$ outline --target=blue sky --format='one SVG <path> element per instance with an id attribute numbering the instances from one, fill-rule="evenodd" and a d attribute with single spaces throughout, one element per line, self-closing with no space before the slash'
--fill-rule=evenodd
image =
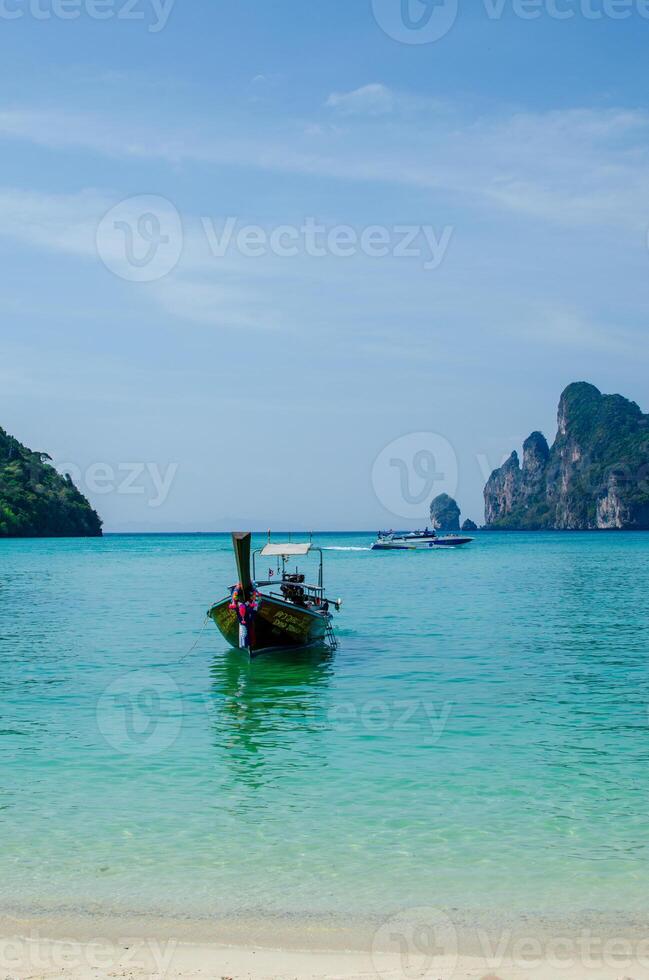
<path id="1" fill-rule="evenodd" d="M 489 472 L 536 427 L 554 437 L 556 403 L 567 382 L 584 379 L 649 406 L 646 329 L 649 288 L 649 115 L 645 95 L 649 10 L 640 0 L 460 1 L 454 22 L 452 0 L 428 10 L 421 0 L 410 0 L 410 14 L 429 23 L 418 32 L 402 21 L 401 0 L 314 3 L 183 0 L 100 0 L 5 0 L 1 5 L 0 199 L 2 427 L 72 471 L 111 529 L 226 529 L 233 525 L 338 528 L 421 524 L 429 492 L 454 491 L 465 516 L 482 520 L 482 488 Z M 406 506 L 400 505 L 395 458 L 410 468 Z M 433 480 L 413 462 L 420 450 L 436 457 Z M 424 32 L 445 18 L 450 30 L 425 44 Z M 320 227 L 316 249 L 303 229 Z"/>

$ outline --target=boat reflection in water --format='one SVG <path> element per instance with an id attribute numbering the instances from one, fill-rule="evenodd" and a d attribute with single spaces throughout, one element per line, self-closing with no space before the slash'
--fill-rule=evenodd
<path id="1" fill-rule="evenodd" d="M 213 704 L 212 726 L 216 745 L 229 765 L 244 782 L 262 785 L 290 761 L 292 767 L 312 766 L 315 754 L 322 765 L 322 747 L 319 739 L 304 737 L 322 729 L 326 724 L 329 701 L 329 687 L 333 674 L 334 655 L 330 649 L 322 648 L 278 653 L 252 662 L 237 652 L 231 651 L 214 659 L 211 668 L 211 697 Z"/>

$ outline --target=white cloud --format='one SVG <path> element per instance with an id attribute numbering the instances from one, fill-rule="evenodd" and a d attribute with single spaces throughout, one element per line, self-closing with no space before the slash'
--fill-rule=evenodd
<path id="1" fill-rule="evenodd" d="M 29 244 L 75 255 L 96 256 L 95 236 L 98 220 L 112 204 L 108 198 L 91 191 L 86 191 L 72 195 L 57 195 L 28 192 L 16 189 L 1 188 L 0 193 L 0 235 Z"/>
<path id="2" fill-rule="evenodd" d="M 111 157 L 159 159 L 174 165 L 195 162 L 357 182 L 378 182 L 420 188 L 469 208 L 478 205 L 503 214 L 521 214 L 565 225 L 611 225 L 644 230 L 649 198 L 649 112 L 624 109 L 583 109 L 536 113 L 512 113 L 471 118 L 419 102 L 416 111 L 373 118 L 372 126 L 322 126 L 323 120 L 289 119 L 278 138 L 272 125 L 234 131 L 219 119 L 199 128 L 131 126 L 122 119 L 16 109 L 0 113 L 0 138 L 29 141 L 53 149 L 74 148 Z M 353 110 L 374 114 L 390 105 L 391 93 L 381 85 L 370 85 L 351 93 L 334 96 L 341 122 Z"/>
<path id="3" fill-rule="evenodd" d="M 335 109 L 344 115 L 360 115 L 379 116 L 391 113 L 395 106 L 395 96 L 384 84 L 375 83 L 366 85 L 353 91 L 345 93 L 332 93 L 328 98 L 326 103 L 327 107 Z"/>
<path id="4" fill-rule="evenodd" d="M 334 324 L 371 322 L 373 332 L 394 316 L 411 327 L 425 323 L 432 308 L 443 332 L 456 323 L 490 322 L 495 333 L 501 323 L 525 345 L 628 354 L 643 300 L 644 262 L 649 282 L 649 254 L 645 246 L 649 212 L 649 113 L 621 109 L 502 114 L 469 120 L 427 108 L 415 120 L 400 113 L 356 127 L 341 119 L 337 130 L 323 117 L 312 122 L 318 133 L 304 134 L 304 119 L 286 126 L 281 139 L 269 127 L 255 136 L 191 132 L 132 129 L 125 122 L 98 117 L 15 111 L 0 113 L 0 134 L 54 148 L 62 146 L 129 158 L 137 138 L 145 156 L 170 162 L 236 164 L 262 171 L 261 187 L 270 185 L 269 171 L 348 181 L 351 190 L 364 191 L 359 211 L 348 194 L 343 209 L 316 218 L 354 223 L 400 218 L 393 205 L 403 200 L 402 186 L 414 187 L 421 212 L 437 222 L 442 207 L 456 227 L 454 259 L 433 275 L 422 276 L 419 267 L 403 263 L 267 258 L 252 260 L 232 250 L 217 259 L 208 248 L 198 215 L 183 213 L 184 247 L 178 269 L 163 282 L 138 287 L 138 297 L 172 319 L 216 328 L 275 329 L 295 333 L 304 321 L 311 330 L 334 331 Z M 69 196 L 0 188 L 0 235 L 53 252 L 84 257 L 98 263 L 95 241 L 97 222 L 124 194 L 89 190 Z M 598 298 L 609 291 L 607 273 L 612 255 L 616 262 L 615 303 L 625 296 L 623 320 L 633 329 L 625 334 L 608 323 L 610 303 L 598 308 Z M 593 305 L 584 313 L 561 309 L 585 294 Z M 275 222 L 303 220 L 304 214 L 282 213 L 288 206 L 281 202 Z M 324 304 L 317 284 L 324 276 L 332 291 Z M 204 209 L 218 223 L 226 216 L 211 202 Z M 558 309 L 539 309 L 538 300 L 550 295 Z M 391 200 L 388 189 L 368 186 L 378 182 L 395 185 Z M 132 288 L 115 280 L 114 289 Z"/>

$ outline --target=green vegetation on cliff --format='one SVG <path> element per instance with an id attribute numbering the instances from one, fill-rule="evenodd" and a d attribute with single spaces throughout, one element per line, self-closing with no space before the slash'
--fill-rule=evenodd
<path id="1" fill-rule="evenodd" d="M 85 498 L 75 486 L 69 476 L 63 477 L 47 462 L 50 458 L 47 454 L 29 450 L 0 427 L 0 537 L 76 537 L 101 535 L 101 520 Z"/>
<path id="2" fill-rule="evenodd" d="M 604 395 L 592 384 L 579 382 L 570 385 L 563 393 L 559 404 L 557 436 L 551 450 L 541 433 L 535 432 L 525 441 L 522 469 L 516 453 L 499 469 L 492 474 L 485 489 L 486 523 L 493 528 L 532 530 L 546 528 L 569 529 L 649 529 L 649 415 L 643 414 L 637 404 L 619 395 Z"/>

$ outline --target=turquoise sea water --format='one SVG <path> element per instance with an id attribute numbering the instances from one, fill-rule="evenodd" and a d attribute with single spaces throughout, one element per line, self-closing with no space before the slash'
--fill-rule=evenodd
<path id="1" fill-rule="evenodd" d="M 464 552 L 379 554 L 367 551 L 372 535 L 322 535 L 329 591 L 346 599 L 337 621 L 341 647 L 331 656 L 305 655 L 296 661 L 273 657 L 252 663 L 227 647 L 211 623 L 199 634 L 205 611 L 235 577 L 229 541 L 225 536 L 108 536 L 99 541 L 0 541 L 0 903 L 6 908 L 75 909 L 198 915 L 220 913 L 379 913 L 410 905 L 435 905 L 468 909 L 641 911 L 647 907 L 649 746 L 649 534 L 483 534 Z"/>

